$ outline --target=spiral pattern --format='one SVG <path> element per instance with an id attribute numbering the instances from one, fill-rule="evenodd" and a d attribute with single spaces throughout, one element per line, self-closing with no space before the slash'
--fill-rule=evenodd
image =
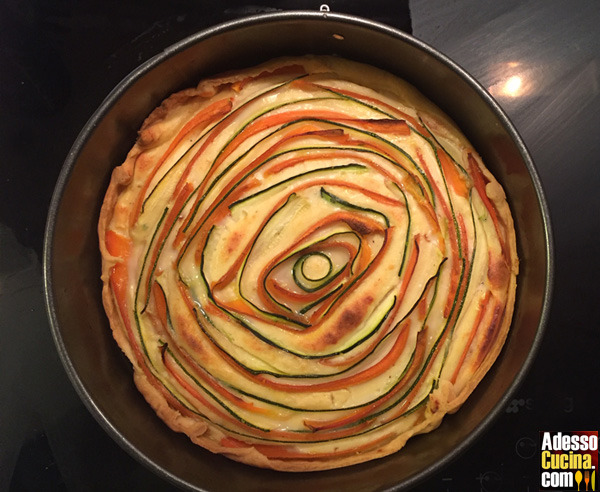
<path id="1" fill-rule="evenodd" d="M 105 301 L 117 340 L 134 364 L 140 388 L 167 423 L 207 448 L 250 463 L 284 469 L 321 469 L 362 461 L 398 450 L 410 435 L 436 427 L 443 415 L 461 404 L 493 362 L 506 335 L 512 311 L 516 270 L 512 224 L 501 188 L 483 166 L 476 153 L 441 113 L 403 82 L 373 69 L 334 59 L 307 58 L 268 66 L 209 81 L 170 97 L 146 122 L 125 164 L 115 171 L 101 216 L 100 233 L 104 261 Z"/>

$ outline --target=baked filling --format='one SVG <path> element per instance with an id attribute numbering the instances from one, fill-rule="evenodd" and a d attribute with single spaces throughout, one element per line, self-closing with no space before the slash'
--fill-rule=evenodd
<path id="1" fill-rule="evenodd" d="M 290 471 L 329 469 L 366 461 L 398 451 L 412 435 L 435 429 L 445 414 L 456 411 L 491 367 L 506 338 L 512 316 L 518 267 L 513 223 L 503 190 L 454 123 L 406 82 L 377 69 L 331 56 L 274 60 L 261 66 L 202 81 L 198 86 L 172 95 L 148 117 L 124 163 L 114 170 L 99 220 L 104 305 L 116 340 L 133 365 L 135 384 L 163 421 L 204 448 L 252 465 Z"/>

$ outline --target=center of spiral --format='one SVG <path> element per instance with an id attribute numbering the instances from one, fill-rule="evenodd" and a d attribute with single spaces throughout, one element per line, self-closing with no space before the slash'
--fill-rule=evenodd
<path id="1" fill-rule="evenodd" d="M 332 265 L 331 260 L 325 255 L 321 253 L 314 253 L 304 258 L 302 265 L 302 273 L 307 279 L 315 281 L 321 280 L 331 273 Z"/>

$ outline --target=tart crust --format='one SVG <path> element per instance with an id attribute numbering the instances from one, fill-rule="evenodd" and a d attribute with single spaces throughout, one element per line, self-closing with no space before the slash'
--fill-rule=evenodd
<path id="1" fill-rule="evenodd" d="M 514 225 L 503 190 L 455 124 L 411 85 L 379 69 L 334 57 L 285 58 L 209 79 L 169 97 L 148 116 L 123 164 L 114 169 L 98 223 L 102 264 L 103 302 L 115 340 L 132 363 L 136 386 L 166 425 L 208 450 L 251 465 L 288 471 L 309 471 L 342 467 L 382 457 L 400 450 L 411 436 L 435 429 L 446 414 L 457 411 L 485 375 L 501 351 L 511 323 L 518 270 Z M 320 279 L 302 274 L 302 264 L 315 253 L 328 257 Z"/>

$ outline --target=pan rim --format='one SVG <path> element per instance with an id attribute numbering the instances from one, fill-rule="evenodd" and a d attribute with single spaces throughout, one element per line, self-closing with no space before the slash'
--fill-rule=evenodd
<path id="1" fill-rule="evenodd" d="M 149 458 L 133 444 L 112 424 L 93 400 L 72 362 L 62 336 L 55 307 L 52 266 L 54 234 L 57 217 L 63 195 L 78 157 L 98 125 L 120 98 L 137 80 L 168 59 L 205 39 L 231 31 L 260 24 L 298 20 L 349 24 L 380 32 L 409 44 L 431 56 L 457 74 L 470 86 L 491 110 L 515 144 L 531 178 L 540 211 L 544 233 L 546 259 L 545 264 L 545 282 L 540 319 L 529 351 L 511 384 L 492 409 L 464 439 L 440 460 L 409 476 L 389 490 L 399 490 L 412 487 L 454 460 L 474 443 L 500 414 L 523 382 L 537 355 L 548 321 L 554 281 L 554 244 L 549 209 L 537 170 L 522 138 L 502 108 L 477 80 L 455 62 L 428 44 L 400 30 L 372 20 L 352 15 L 331 12 L 296 10 L 253 15 L 219 24 L 197 32 L 168 47 L 137 67 L 121 80 L 96 109 L 79 133 L 64 162 L 57 180 L 50 204 L 45 229 L 43 247 L 43 280 L 45 304 L 53 339 L 64 368 L 79 397 L 101 427 L 130 455 L 159 476 L 176 486 L 196 491 L 204 490 L 175 475 Z"/>

